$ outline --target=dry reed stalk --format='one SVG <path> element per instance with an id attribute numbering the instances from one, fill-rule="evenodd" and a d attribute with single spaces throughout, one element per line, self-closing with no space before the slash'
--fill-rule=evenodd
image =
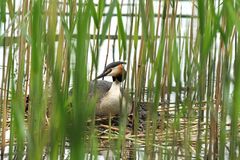
<path id="1" fill-rule="evenodd" d="M 2 114 L 1 113 L 2 117 L 1 115 L 2 122 L 1 125 L 2 129 L 1 134 L 1 158 L 2 160 L 4 155 L 6 142 L 5 136 L 6 138 L 6 131 L 7 127 L 6 129 L 7 115 L 7 93 L 8 93 L 6 89 L 7 89 L 7 80 L 8 74 L 5 74 L 5 65 L 6 61 L 5 63 L 6 55 L 6 47 L 4 47 L 3 54 L 3 65 L 2 63 L 3 68 L 2 75 L 1 92 L 1 99 L 4 101 L 1 101 L 1 105 L 0 103 Z M 5 29 L 5 24 L 4 27 Z"/>

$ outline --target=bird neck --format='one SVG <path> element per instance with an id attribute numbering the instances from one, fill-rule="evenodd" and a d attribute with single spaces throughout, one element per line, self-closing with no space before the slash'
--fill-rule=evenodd
<path id="1" fill-rule="evenodd" d="M 120 84 L 121 82 L 116 79 L 116 80 L 113 81 L 112 85 L 120 86 Z"/>
<path id="2" fill-rule="evenodd" d="M 116 77 L 112 77 L 114 83 L 115 81 L 122 82 L 123 80 L 122 75 Z"/>
<path id="3" fill-rule="evenodd" d="M 119 81 L 115 80 L 112 84 L 110 89 L 109 92 L 115 92 L 116 94 L 116 91 L 120 91 L 121 86 Z"/>

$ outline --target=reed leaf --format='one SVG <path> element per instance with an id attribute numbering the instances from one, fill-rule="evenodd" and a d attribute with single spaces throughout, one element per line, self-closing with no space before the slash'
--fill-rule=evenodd
<path id="1" fill-rule="evenodd" d="M 105 38 L 104 38 L 108 29 L 108 27 L 110 23 L 110 21 L 112 17 L 114 9 L 115 8 L 117 4 L 117 0 L 113 0 L 110 5 L 109 8 L 106 18 L 103 23 L 101 34 L 100 45 L 101 46 Z M 100 12 L 99 15 L 100 18 L 98 19 L 101 19 L 101 14 Z M 103 10 L 101 9 L 101 7 L 99 11 Z"/>
<path id="2" fill-rule="evenodd" d="M 99 21 L 100 23 L 99 18 L 97 14 L 97 10 L 96 12 L 94 4 L 92 0 L 89 1 L 90 5 L 91 14 L 93 18 L 95 26 L 96 26 L 98 30 L 99 28 Z"/>
<path id="3" fill-rule="evenodd" d="M 123 47 L 123 51 L 124 55 L 125 56 L 123 56 L 125 61 L 126 57 L 126 44 L 127 46 L 126 41 L 126 34 L 124 30 L 123 22 L 121 12 L 120 6 L 118 2 L 117 1 L 117 6 L 116 4 L 117 9 L 118 25 L 118 31 L 119 35 L 118 33 L 119 38 L 119 42 L 121 42 L 121 46 Z M 121 51 L 120 54 L 120 58 L 122 54 L 122 53 Z"/>
<path id="4" fill-rule="evenodd" d="M 0 17 L 0 21 L 2 22 L 6 22 L 6 4 L 7 0 L 2 0 L 0 3 L 0 14 L 1 12 Z"/>
<path id="5" fill-rule="evenodd" d="M 42 47 L 42 23 L 43 25 L 41 10 L 42 12 L 42 5 L 43 5 L 41 0 L 36 0 L 38 1 L 34 1 L 33 5 L 31 18 L 32 40 L 32 51 L 31 60 L 30 87 L 31 107 L 30 112 L 31 110 L 31 120 L 29 128 L 30 135 L 29 136 L 29 145 L 31 149 L 29 151 L 29 158 L 34 159 L 40 159 L 43 153 L 42 132 L 44 112 L 44 108 L 42 104 L 43 90 L 43 77 L 42 73 L 43 61 L 43 53 L 41 49 Z"/>

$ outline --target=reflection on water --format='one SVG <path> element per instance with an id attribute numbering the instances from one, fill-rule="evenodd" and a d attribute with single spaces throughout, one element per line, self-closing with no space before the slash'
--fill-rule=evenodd
<path id="1" fill-rule="evenodd" d="M 112 150 L 102 150 L 104 151 L 100 151 L 99 155 L 97 156 L 97 160 L 115 160 L 116 158 L 116 157 Z M 136 152 L 136 157 L 135 159 L 139 160 L 143 160 L 144 158 L 144 148 L 139 148 Z M 86 154 L 86 156 L 85 160 L 90 160 L 91 158 L 91 154 Z M 126 158 L 129 160 L 133 159 L 133 155 L 130 155 Z M 93 155 L 92 158 L 93 159 L 95 159 Z M 124 154 L 123 156 L 125 157 Z"/>

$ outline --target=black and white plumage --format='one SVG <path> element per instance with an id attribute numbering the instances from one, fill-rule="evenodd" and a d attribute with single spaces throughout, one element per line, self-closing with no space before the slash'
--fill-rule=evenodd
<path id="1" fill-rule="evenodd" d="M 121 82 L 125 79 L 126 73 L 125 68 L 124 70 L 123 64 L 125 64 L 125 62 L 114 62 L 108 65 L 107 65 L 102 74 L 101 74 L 95 79 L 98 79 L 107 76 L 112 76 L 114 82 L 110 82 L 103 80 L 90 81 L 89 95 L 91 99 L 95 94 L 97 97 L 96 107 L 95 112 L 97 116 L 107 116 L 111 114 L 112 115 L 118 115 L 122 113 L 126 113 L 128 114 L 130 113 L 132 109 L 132 105 L 130 104 L 128 100 L 128 96 L 121 87 Z"/>

